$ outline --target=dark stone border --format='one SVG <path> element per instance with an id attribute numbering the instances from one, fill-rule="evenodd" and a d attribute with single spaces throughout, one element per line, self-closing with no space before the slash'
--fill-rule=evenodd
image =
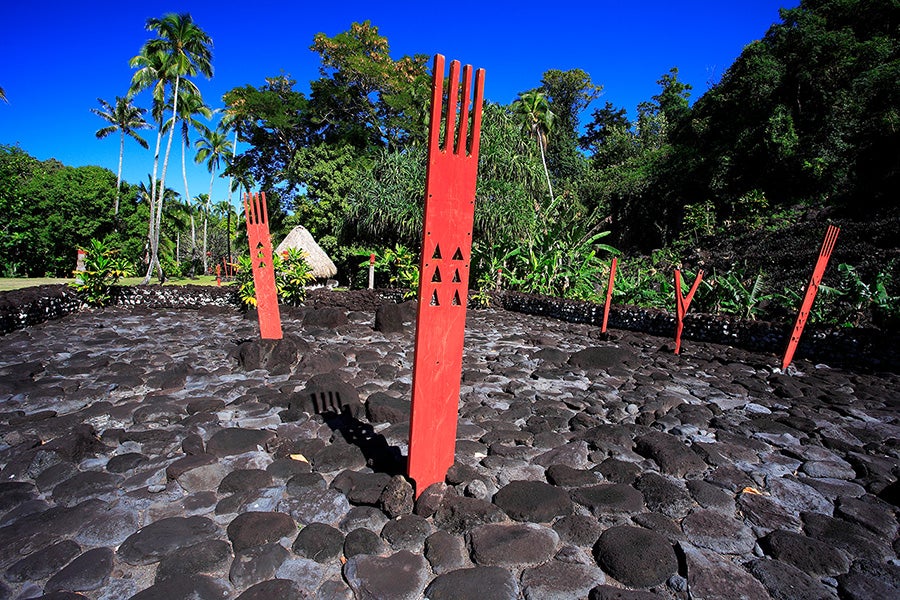
<path id="1" fill-rule="evenodd" d="M 795 356 L 818 362 L 879 370 L 900 371 L 900 351 L 894 334 L 882 330 L 829 328 L 810 325 L 806 329 Z M 724 316 L 689 313 L 685 319 L 684 339 L 733 346 L 756 352 L 783 353 L 793 324 L 741 320 Z M 74 290 L 65 285 L 47 285 L 0 293 L 0 335 L 77 312 L 84 306 Z M 126 306 L 197 309 L 209 306 L 239 308 L 240 304 L 234 287 L 191 286 L 150 286 L 115 287 L 112 295 L 113 303 Z M 599 326 L 602 322 L 603 304 L 536 296 L 513 292 L 502 292 L 494 295 L 493 305 L 510 311 Z M 610 310 L 609 327 L 667 337 L 674 336 L 675 316 L 664 311 L 613 305 Z M 343 292 L 320 289 L 311 291 L 307 300 L 309 306 L 336 306 L 350 310 L 374 310 L 382 301 L 399 302 L 403 300 L 403 292 L 396 290 L 358 290 Z"/>

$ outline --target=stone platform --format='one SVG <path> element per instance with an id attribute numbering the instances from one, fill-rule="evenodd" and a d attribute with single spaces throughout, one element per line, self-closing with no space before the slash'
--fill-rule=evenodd
<path id="1" fill-rule="evenodd" d="M 346 598 L 437 599 L 900 598 L 898 522 L 900 443 L 900 376 L 894 373 L 855 372 L 799 361 L 792 376 L 774 372 L 778 357 L 688 340 L 677 358 L 668 339 L 618 331 L 602 337 L 597 328 L 497 310 L 469 311 L 456 458 L 445 485 L 432 486 L 413 504 L 411 487 L 402 475 L 407 442 L 413 332 L 408 312 L 384 316 L 377 332 L 375 311 L 349 307 L 283 310 L 284 343 L 258 344 L 256 322 L 227 307 L 190 310 L 119 307 L 81 312 L 0 337 L 0 598 L 166 599 Z"/>

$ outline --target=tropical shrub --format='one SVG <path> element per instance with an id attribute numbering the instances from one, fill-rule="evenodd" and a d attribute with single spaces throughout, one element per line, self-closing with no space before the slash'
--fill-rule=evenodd
<path id="1" fill-rule="evenodd" d="M 109 302 L 112 288 L 122 278 L 132 275 L 132 267 L 128 261 L 118 256 L 119 250 L 110 246 L 96 239 L 92 239 L 86 251 L 84 271 L 73 271 L 77 279 L 71 285 L 87 303 L 96 306 L 103 306 Z"/>
<path id="2" fill-rule="evenodd" d="M 297 249 L 290 249 L 282 256 L 273 253 L 273 267 L 275 275 L 276 291 L 281 302 L 290 305 L 300 305 L 306 298 L 306 288 L 314 279 L 304 253 Z M 253 264 L 251 258 L 246 255 L 241 255 L 235 267 L 235 281 L 239 298 L 246 307 L 253 308 L 257 306 L 257 300 L 252 268 Z"/>

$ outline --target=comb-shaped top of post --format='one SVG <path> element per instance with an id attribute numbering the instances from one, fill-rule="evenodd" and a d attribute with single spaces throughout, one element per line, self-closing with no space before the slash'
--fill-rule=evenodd
<path id="1" fill-rule="evenodd" d="M 477 159 L 480 142 L 480 132 L 483 98 L 484 69 L 478 69 L 475 74 L 475 94 L 474 101 L 470 102 L 470 96 L 472 89 L 472 65 L 466 65 L 463 69 L 462 88 L 459 79 L 461 63 L 457 60 L 452 60 L 450 66 L 447 95 L 447 109 L 444 119 L 445 142 L 440 145 L 440 127 L 431 126 L 431 148 L 439 148 L 441 152 L 466 156 L 469 139 L 471 134 L 471 146 L 468 150 L 468 155 Z M 440 123 L 443 103 L 443 76 L 445 60 L 442 55 L 436 53 L 433 68 L 432 110 L 431 119 L 432 124 Z M 471 105 L 475 105 L 471 133 L 468 129 Z M 462 105 L 459 114 L 459 129 L 457 134 L 457 112 L 460 94 L 462 98 Z"/>

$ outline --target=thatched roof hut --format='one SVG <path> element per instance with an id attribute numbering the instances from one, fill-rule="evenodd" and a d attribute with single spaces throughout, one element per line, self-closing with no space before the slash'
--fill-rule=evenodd
<path id="1" fill-rule="evenodd" d="M 310 266 L 313 276 L 318 279 L 325 279 L 333 277 L 337 274 L 337 267 L 324 251 L 317 243 L 307 229 L 302 226 L 296 226 L 275 249 L 278 255 L 292 247 L 303 251 L 307 262 Z"/>

